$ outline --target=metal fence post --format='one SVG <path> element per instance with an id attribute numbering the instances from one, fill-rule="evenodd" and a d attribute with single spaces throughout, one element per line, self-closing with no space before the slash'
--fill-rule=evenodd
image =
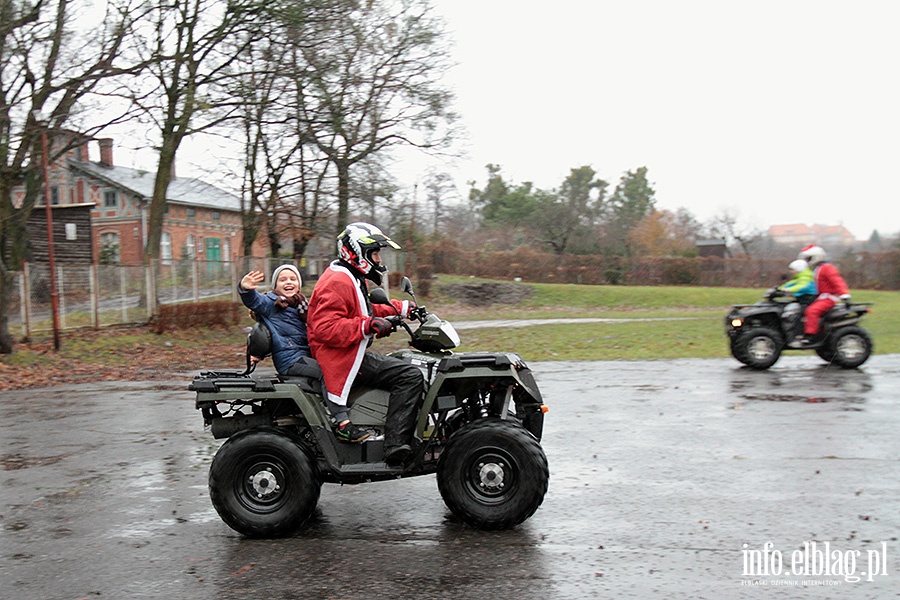
<path id="1" fill-rule="evenodd" d="M 90 302 L 92 314 L 92 319 L 94 330 L 99 330 L 99 292 L 97 268 L 97 263 L 91 263 L 89 270 L 89 282 Z"/>
<path id="2" fill-rule="evenodd" d="M 156 275 L 157 259 L 151 259 L 145 267 L 145 273 L 147 292 L 147 317 L 148 319 L 153 317 L 156 311 L 156 304 L 157 300 L 156 289 Z"/>
<path id="3" fill-rule="evenodd" d="M 239 273 L 237 261 L 233 261 L 230 263 L 231 269 L 231 297 L 233 302 L 239 302 L 238 286 L 239 278 L 238 280 Z"/>
<path id="4" fill-rule="evenodd" d="M 126 272 L 124 267 L 118 269 L 119 273 L 120 285 L 121 314 L 122 322 L 127 322 L 128 319 L 126 287 Z"/>
<path id="5" fill-rule="evenodd" d="M 29 262 L 23 262 L 23 271 L 20 278 L 20 310 L 22 318 L 23 337 L 30 340 L 30 277 Z"/>
<path id="6" fill-rule="evenodd" d="M 65 294 L 64 271 L 63 266 L 61 265 L 56 267 L 57 273 L 56 279 L 57 283 L 57 293 L 59 297 L 59 330 L 64 329 L 66 326 L 65 320 L 66 310 Z"/>
<path id="7" fill-rule="evenodd" d="M 199 259 L 192 261 L 192 287 L 193 301 L 198 303 L 199 299 Z"/>

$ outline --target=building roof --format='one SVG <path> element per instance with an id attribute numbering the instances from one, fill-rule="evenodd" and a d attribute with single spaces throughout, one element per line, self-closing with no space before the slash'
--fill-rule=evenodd
<path id="1" fill-rule="evenodd" d="M 794 236 L 803 235 L 812 235 L 813 233 L 810 227 L 805 224 L 780 224 L 780 225 L 771 225 L 768 233 L 770 237 Z"/>
<path id="2" fill-rule="evenodd" d="M 799 238 L 806 238 L 811 241 L 814 240 L 826 240 L 833 241 L 850 242 L 854 241 L 854 236 L 847 228 L 842 225 L 827 225 L 815 224 L 811 226 L 804 224 L 782 224 L 769 226 L 768 236 L 775 240 L 791 238 L 795 240 Z"/>
<path id="3" fill-rule="evenodd" d="M 232 194 L 196 178 L 178 177 L 170 182 L 167 192 L 167 202 L 235 211 L 240 211 L 240 198 Z M 155 172 L 141 170 L 118 166 L 104 166 L 97 163 L 71 160 L 70 165 L 113 186 L 125 189 L 146 200 L 152 199 Z"/>

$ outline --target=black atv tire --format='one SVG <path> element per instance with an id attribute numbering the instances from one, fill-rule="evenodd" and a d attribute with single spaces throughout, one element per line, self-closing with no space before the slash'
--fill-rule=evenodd
<path id="1" fill-rule="evenodd" d="M 483 419 L 467 425 L 452 435 L 437 464 L 437 483 L 443 500 L 452 513 L 468 524 L 481 529 L 490 530 L 506 529 L 516 526 L 532 516 L 542 502 L 548 487 L 549 471 L 546 456 L 536 438 L 519 423 L 497 419 Z"/>
<path id="2" fill-rule="evenodd" d="M 212 504 L 224 522 L 234 530 L 246 536 L 267 538 L 283 536 L 296 531 L 312 514 L 318 502 L 321 486 L 313 461 L 300 442 L 272 428 L 256 428 L 240 432 L 232 436 L 220 447 L 211 464 L 209 476 L 209 491 Z"/>
<path id="3" fill-rule="evenodd" d="M 834 360 L 834 352 L 831 345 L 832 341 L 831 339 L 828 339 L 823 345 L 815 349 L 816 354 L 821 358 L 827 362 L 830 363 Z"/>
<path id="4" fill-rule="evenodd" d="M 756 370 L 765 370 L 772 366 L 779 358 L 784 345 L 783 337 L 774 329 L 762 327 L 741 333 L 734 341 L 732 345 L 732 352 L 736 359 L 742 363 Z"/>
<path id="5" fill-rule="evenodd" d="M 847 326 L 832 332 L 830 346 L 833 356 L 831 363 L 846 369 L 856 368 L 868 360 L 873 350 L 873 342 L 868 332 L 857 326 Z"/>

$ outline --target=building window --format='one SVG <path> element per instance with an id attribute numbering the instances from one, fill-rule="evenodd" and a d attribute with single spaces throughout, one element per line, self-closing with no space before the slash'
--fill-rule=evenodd
<path id="1" fill-rule="evenodd" d="M 105 208 L 118 208 L 118 201 L 117 192 L 114 190 L 105 190 L 103 197 L 103 204 Z"/>
<path id="2" fill-rule="evenodd" d="M 214 221 L 220 221 L 221 217 L 221 215 L 220 211 L 216 210 L 212 210 L 211 213 L 211 219 Z"/>
<path id="3" fill-rule="evenodd" d="M 195 207 L 189 206 L 187 207 L 186 208 L 186 217 L 190 219 L 194 219 L 196 216 L 196 211 Z"/>
<path id="4" fill-rule="evenodd" d="M 114 232 L 100 233 L 99 263 L 107 265 L 112 264 L 118 264 L 120 261 L 120 246 L 118 233 Z"/>
<path id="5" fill-rule="evenodd" d="M 186 239 L 185 248 L 185 258 L 194 259 L 196 255 L 196 245 L 194 236 L 191 234 L 189 234 Z"/>
<path id="6" fill-rule="evenodd" d="M 171 264 L 172 254 L 172 247 L 171 234 L 166 232 L 161 233 L 160 246 L 160 257 L 164 264 Z"/>
<path id="7" fill-rule="evenodd" d="M 51 205 L 60 205 L 60 200 L 59 187 L 57 186 L 51 186 L 50 190 L 51 200 Z"/>

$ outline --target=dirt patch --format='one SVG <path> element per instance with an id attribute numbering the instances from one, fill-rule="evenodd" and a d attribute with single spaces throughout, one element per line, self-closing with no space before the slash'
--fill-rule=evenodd
<path id="1" fill-rule="evenodd" d="M 471 283 L 460 283 L 448 284 L 441 286 L 441 293 L 457 299 L 467 306 L 489 306 L 494 304 L 515 305 L 533 295 L 533 290 L 530 286 L 500 282 L 473 282 Z"/>

